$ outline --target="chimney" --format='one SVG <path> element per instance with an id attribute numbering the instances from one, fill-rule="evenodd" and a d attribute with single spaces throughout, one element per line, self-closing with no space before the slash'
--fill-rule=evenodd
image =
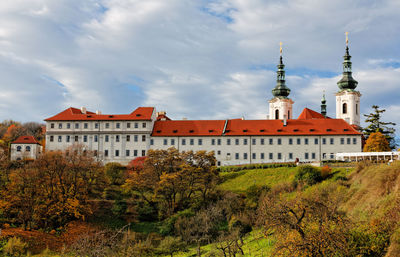
<path id="1" fill-rule="evenodd" d="M 182 120 L 187 120 L 187 118 L 185 117 L 183 117 Z"/>
<path id="2" fill-rule="evenodd" d="M 96 110 L 96 114 L 98 115 L 102 114 L 100 110 Z"/>
<path id="3" fill-rule="evenodd" d="M 86 107 L 81 107 L 81 112 L 84 114 L 88 113 L 87 112 Z"/>
<path id="4" fill-rule="evenodd" d="M 166 112 L 164 111 L 161 111 L 157 112 L 157 117 L 162 115 L 165 116 L 166 114 Z"/>
<path id="5" fill-rule="evenodd" d="M 287 115 L 283 115 L 283 126 L 287 126 Z"/>

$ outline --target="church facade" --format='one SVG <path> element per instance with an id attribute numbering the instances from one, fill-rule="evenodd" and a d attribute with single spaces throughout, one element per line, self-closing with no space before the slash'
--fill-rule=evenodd
<path id="1" fill-rule="evenodd" d="M 129 114 L 104 114 L 88 111 L 84 108 L 78 109 L 72 107 L 46 120 L 46 151 L 52 151 L 61 150 L 66 151 L 76 144 L 82 145 L 87 151 L 92 151 L 97 158 L 104 162 L 118 162 L 125 164 L 137 157 L 146 156 L 148 149 L 167 149 L 173 146 L 180 151 L 198 150 L 214 151 L 218 165 L 233 165 L 255 163 L 286 162 L 298 160 L 307 162 L 334 159 L 336 154 L 342 152 L 360 152 L 362 147 L 362 135 L 358 130 L 360 123 L 360 92 L 356 91 L 357 83 L 352 77 L 351 62 L 347 44 L 343 65 L 343 77 L 338 83 L 339 90 L 336 95 L 336 118 L 329 118 L 326 113 L 326 101 L 324 96 L 321 102 L 321 113 L 305 108 L 299 117 L 294 119 L 292 115 L 294 101 L 289 98 L 290 90 L 286 85 L 284 66 L 281 53 L 277 73 L 277 83 L 272 92 L 273 98 L 269 100 L 269 118 L 264 120 L 231 119 L 225 120 L 172 120 L 167 117 L 165 112 L 156 112 L 155 107 L 140 107 Z"/>

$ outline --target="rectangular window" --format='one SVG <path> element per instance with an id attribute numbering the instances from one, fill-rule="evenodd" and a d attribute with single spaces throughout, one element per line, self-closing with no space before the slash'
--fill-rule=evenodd
<path id="1" fill-rule="evenodd" d="M 105 142 L 109 142 L 109 135 L 105 135 Z"/>
<path id="2" fill-rule="evenodd" d="M 194 139 L 190 139 L 190 145 L 194 145 Z"/>
<path id="3" fill-rule="evenodd" d="M 99 123 L 95 123 L 95 129 L 98 129 L 99 127 Z"/>
<path id="4" fill-rule="evenodd" d="M 260 139 L 260 144 L 263 145 L 265 144 L 265 140 L 263 139 L 264 138 Z"/>
<path id="5" fill-rule="evenodd" d="M 269 140 L 269 145 L 273 145 L 273 139 L 271 137 Z"/>
<path id="6" fill-rule="evenodd" d="M 252 159 L 256 159 L 256 153 L 252 153 Z"/>
<path id="7" fill-rule="evenodd" d="M 70 135 L 66 136 L 66 142 L 70 142 L 70 136 L 68 136 Z"/>
<path id="8" fill-rule="evenodd" d="M 217 145 L 221 145 L 221 139 L 217 139 Z"/>
<path id="9" fill-rule="evenodd" d="M 282 154 L 280 153 L 278 153 L 278 158 L 279 160 L 282 159 Z"/>
<path id="10" fill-rule="evenodd" d="M 127 128 L 131 128 L 131 123 L 128 122 L 126 125 Z"/>
<path id="11" fill-rule="evenodd" d="M 106 123 L 105 126 L 106 129 L 109 129 L 110 125 L 109 123 Z"/>
<path id="12" fill-rule="evenodd" d="M 83 142 L 87 142 L 87 135 L 84 135 L 83 138 Z"/>
<path id="13" fill-rule="evenodd" d="M 246 145 L 247 145 L 248 141 L 248 139 L 243 139 L 243 144 Z"/>
<path id="14" fill-rule="evenodd" d="M 138 128 L 138 123 L 134 123 L 134 128 Z"/>
<path id="15" fill-rule="evenodd" d="M 291 138 L 289 138 L 289 145 L 292 145 L 293 143 L 293 139 Z"/>
<path id="16" fill-rule="evenodd" d="M 94 142 L 98 142 L 98 136 L 96 134 L 94 137 Z"/>
<path id="17" fill-rule="evenodd" d="M 51 123 L 50 126 L 53 130 L 55 125 L 54 124 L 54 123 Z"/>
<path id="18" fill-rule="evenodd" d="M 75 123 L 75 129 L 79 129 L 79 123 Z"/>
<path id="19" fill-rule="evenodd" d="M 186 145 L 186 139 L 182 139 L 182 145 Z"/>
<path id="20" fill-rule="evenodd" d="M 326 159 L 326 153 L 323 153 L 322 155 L 322 159 Z"/>
<path id="21" fill-rule="evenodd" d="M 175 139 L 171 139 L 171 145 L 175 145 Z"/>
<path id="22" fill-rule="evenodd" d="M 202 139 L 198 139 L 198 145 L 202 145 Z"/>
<path id="23" fill-rule="evenodd" d="M 282 139 L 280 138 L 277 139 L 277 144 L 280 145 L 282 144 Z"/>
<path id="24" fill-rule="evenodd" d="M 219 149 L 217 152 L 217 155 L 221 155 L 221 151 Z"/>
<path id="25" fill-rule="evenodd" d="M 344 138 L 340 138 L 340 144 L 342 144 L 343 145 L 345 141 L 345 139 Z"/>
<path id="26" fill-rule="evenodd" d="M 289 160 L 293 160 L 293 153 L 289 153 Z"/>
<path id="27" fill-rule="evenodd" d="M 146 155 L 146 151 L 144 150 L 142 150 L 142 156 L 145 156 Z M 145 124 L 145 123 L 144 122 L 144 124 Z"/>
<path id="28" fill-rule="evenodd" d="M 130 142 L 130 135 L 127 135 L 126 137 L 126 141 L 129 142 Z"/>
<path id="29" fill-rule="evenodd" d="M 58 136 L 58 142 L 62 142 L 62 136 Z"/>
<path id="30" fill-rule="evenodd" d="M 326 138 L 322 138 L 322 144 L 325 145 L 326 143 Z"/>
<path id="31" fill-rule="evenodd" d="M 347 138 L 347 144 L 351 144 L 351 138 Z"/>
<path id="32" fill-rule="evenodd" d="M 235 153 L 235 159 L 237 159 L 238 161 L 239 157 L 239 153 Z"/>
<path id="33" fill-rule="evenodd" d="M 333 145 L 334 143 L 334 138 L 330 138 L 330 144 Z"/>
<path id="34" fill-rule="evenodd" d="M 154 145 L 154 139 L 150 139 L 150 145 Z"/>
<path id="35" fill-rule="evenodd" d="M 138 142 L 138 135 L 134 135 L 134 142 Z"/>
<path id="36" fill-rule="evenodd" d="M 146 123 L 142 123 L 142 128 L 146 128 Z M 141 155 L 144 156 L 146 155 Z"/>
<path id="37" fill-rule="evenodd" d="M 315 138 L 314 140 L 314 144 L 317 145 L 318 145 L 318 138 Z"/>
<path id="38" fill-rule="evenodd" d="M 119 157 L 119 150 L 115 150 L 115 156 L 118 157 Z"/>
<path id="39" fill-rule="evenodd" d="M 142 135 L 142 142 L 145 142 L 146 140 L 146 135 Z"/>
<path id="40" fill-rule="evenodd" d="M 330 159 L 334 159 L 334 153 L 330 153 Z"/>
<path id="41" fill-rule="evenodd" d="M 135 158 L 138 154 L 138 150 L 134 150 L 134 156 Z"/>
<path id="42" fill-rule="evenodd" d="M 116 128 L 119 129 L 120 129 L 120 123 L 116 123 Z"/>
<path id="43" fill-rule="evenodd" d="M 308 160 L 309 158 L 309 153 L 305 153 L 305 159 Z"/>
<path id="44" fill-rule="evenodd" d="M 235 145 L 239 145 L 239 139 L 235 139 Z"/>
<path id="45" fill-rule="evenodd" d="M 88 123 L 84 123 L 84 129 L 88 129 Z"/>
<path id="46" fill-rule="evenodd" d="M 163 145 L 167 145 L 167 139 L 164 139 L 163 141 Z"/>
<path id="47" fill-rule="evenodd" d="M 62 123 L 59 123 L 59 129 L 62 129 Z"/>
<path id="48" fill-rule="evenodd" d="M 130 156 L 130 150 L 126 150 L 126 155 L 127 157 Z"/>
<path id="49" fill-rule="evenodd" d="M 118 135 L 116 135 L 116 142 L 119 142 L 120 140 L 120 136 Z"/>
<path id="50" fill-rule="evenodd" d="M 231 145 L 231 139 L 227 139 L 227 145 Z"/>
<path id="51" fill-rule="evenodd" d="M 71 124 L 69 123 L 67 123 L 67 129 L 70 129 L 71 128 Z"/>
<path id="52" fill-rule="evenodd" d="M 301 140 L 302 139 L 298 138 L 297 138 L 296 142 L 297 140 L 297 145 L 300 145 L 301 144 Z"/>
<path id="53" fill-rule="evenodd" d="M 261 159 L 264 159 L 265 157 L 264 153 L 261 153 L 260 156 Z"/>
<path id="54" fill-rule="evenodd" d="M 273 158 L 273 153 L 269 153 L 269 159 L 272 160 Z"/>
<path id="55" fill-rule="evenodd" d="M 316 154 L 314 153 L 312 153 L 312 159 L 316 159 Z"/>
<path id="56" fill-rule="evenodd" d="M 256 145 L 256 139 L 252 139 L 252 145 Z"/>
<path id="57" fill-rule="evenodd" d="M 305 141 L 305 145 L 308 145 L 308 141 L 309 143 L 308 138 L 305 138 L 304 141 Z"/>
<path id="58" fill-rule="evenodd" d="M 211 139 L 211 145 L 215 145 L 215 139 Z"/>
<path id="59" fill-rule="evenodd" d="M 247 153 L 243 153 L 243 158 L 246 160 L 248 158 L 248 154 Z"/>
<path id="60" fill-rule="evenodd" d="M 73 141 L 78 142 L 79 141 L 79 137 L 77 136 L 75 136 L 75 140 Z"/>
<path id="61" fill-rule="evenodd" d="M 353 138 L 353 144 L 357 144 L 357 138 Z"/>
<path id="62" fill-rule="evenodd" d="M 108 150 L 105 150 L 104 152 L 104 156 L 107 157 L 108 157 Z"/>

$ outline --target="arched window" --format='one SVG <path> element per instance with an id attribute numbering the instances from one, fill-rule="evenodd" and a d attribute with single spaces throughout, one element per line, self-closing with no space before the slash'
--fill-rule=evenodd
<path id="1" fill-rule="evenodd" d="M 288 114 L 287 118 L 290 119 L 290 110 L 288 110 Z"/>
<path id="2" fill-rule="evenodd" d="M 358 104 L 356 104 L 356 114 L 358 114 Z"/>
<path id="3" fill-rule="evenodd" d="M 26 152 L 30 152 L 31 148 L 30 146 L 26 146 L 26 150 L 25 148 Z"/>
<path id="4" fill-rule="evenodd" d="M 279 111 L 277 108 L 275 111 L 275 119 L 279 119 Z"/>
<path id="5" fill-rule="evenodd" d="M 16 150 L 17 148 L 17 152 L 21 152 L 21 148 L 23 148 L 21 146 L 17 146 Z"/>
<path id="6" fill-rule="evenodd" d="M 347 112 L 347 103 L 343 103 L 343 107 L 342 108 L 343 114 L 346 114 Z"/>

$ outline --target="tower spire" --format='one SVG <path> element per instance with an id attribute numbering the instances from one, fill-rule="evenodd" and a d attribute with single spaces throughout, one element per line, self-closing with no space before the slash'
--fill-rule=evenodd
<path id="1" fill-rule="evenodd" d="M 283 51 L 282 46 L 282 42 L 280 42 L 280 61 L 278 65 L 277 66 L 278 70 L 277 71 L 277 83 L 274 89 L 272 91 L 272 95 L 273 93 L 274 97 L 283 98 L 287 98 L 287 97 L 290 93 L 291 90 L 286 86 L 285 81 L 285 72 L 284 68 L 285 66 L 283 63 L 282 53 Z"/>
<path id="2" fill-rule="evenodd" d="M 337 84 L 340 89 L 340 91 L 347 90 L 353 91 L 356 87 L 357 87 L 358 83 L 352 76 L 352 66 L 351 57 L 349 53 L 349 49 L 348 45 L 349 41 L 348 36 L 348 32 L 345 33 L 346 37 L 346 47 L 343 64 L 343 74 L 342 78 Z"/>
<path id="3" fill-rule="evenodd" d="M 327 114 L 327 112 L 326 108 L 327 108 L 325 96 L 325 89 L 323 92 L 323 96 L 321 100 L 321 113 L 325 118 Z"/>

